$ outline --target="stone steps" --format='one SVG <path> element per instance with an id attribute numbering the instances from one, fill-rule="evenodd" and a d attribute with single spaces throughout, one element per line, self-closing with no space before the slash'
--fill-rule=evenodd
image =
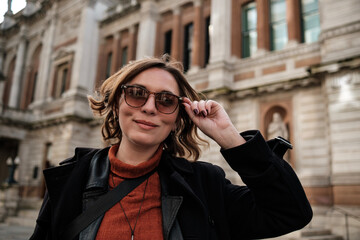
<path id="1" fill-rule="evenodd" d="M 303 237 L 299 239 L 302 240 L 342 240 L 344 239 L 340 236 L 334 235 L 320 235 L 318 236 L 311 236 L 303 238 Z"/>
<path id="2" fill-rule="evenodd" d="M 18 210 L 16 216 L 9 216 L 5 219 L 5 223 L 11 226 L 17 226 L 30 227 L 34 228 L 36 224 L 36 220 L 42 203 L 42 199 L 26 199 L 28 200 L 23 200 L 19 202 L 19 205 Z"/>
<path id="3" fill-rule="evenodd" d="M 331 230 L 330 229 L 318 228 L 306 228 L 301 231 L 301 236 L 300 240 L 342 240 L 344 239 L 340 236 L 332 234 Z"/>
<path id="4" fill-rule="evenodd" d="M 38 210 L 24 210 L 24 209 L 19 211 L 17 216 L 14 216 L 6 218 L 5 223 L 9 225 L 17 226 L 34 227 L 35 227 L 37 215 L 38 217 Z"/>

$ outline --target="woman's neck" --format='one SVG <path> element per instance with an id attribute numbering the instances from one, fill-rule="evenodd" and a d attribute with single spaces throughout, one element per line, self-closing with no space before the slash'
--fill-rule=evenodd
<path id="1" fill-rule="evenodd" d="M 137 146 L 134 144 L 129 144 L 128 142 L 124 141 L 125 142 L 121 142 L 117 154 L 116 152 L 116 157 L 123 162 L 127 164 L 133 165 L 137 165 L 144 162 L 148 160 L 153 156 L 157 149 L 158 149 L 159 145 L 155 146 L 147 147 L 141 147 Z"/>

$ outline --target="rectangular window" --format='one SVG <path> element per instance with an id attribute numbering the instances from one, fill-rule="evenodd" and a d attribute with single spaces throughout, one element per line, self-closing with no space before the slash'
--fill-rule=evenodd
<path id="1" fill-rule="evenodd" d="M 270 23 L 271 45 L 271 50 L 280 50 L 284 48 L 288 40 L 287 26 L 286 17 L 286 4 L 285 0 L 271 0 L 270 3 Z"/>
<path id="2" fill-rule="evenodd" d="M 55 98 L 60 98 L 63 93 L 67 90 L 68 69 L 69 67 L 68 63 L 63 63 L 65 64 L 62 64 L 57 67 L 56 82 L 56 83 L 53 96 Z"/>
<path id="3" fill-rule="evenodd" d="M 112 57 L 112 52 L 110 52 L 109 54 L 108 52 L 106 67 L 106 73 L 105 77 L 106 79 L 110 77 L 111 73 Z"/>
<path id="4" fill-rule="evenodd" d="M 185 73 L 190 68 L 191 64 L 192 47 L 193 35 L 193 23 L 188 23 L 184 28 L 184 62 L 183 60 L 184 69 Z"/>
<path id="5" fill-rule="evenodd" d="M 164 49 L 164 53 L 166 53 L 170 55 L 171 55 L 171 50 L 172 34 L 172 30 L 170 30 L 166 32 L 165 35 L 164 44 L 165 42 Z"/>
<path id="6" fill-rule="evenodd" d="M 318 41 L 318 39 L 320 32 L 320 21 L 319 17 L 318 0 L 301 0 L 302 31 L 302 42 L 309 43 Z"/>
<path id="7" fill-rule="evenodd" d="M 128 52 L 128 47 L 124 47 L 123 49 L 122 47 L 122 51 L 121 60 L 122 66 L 126 65 L 127 64 Z"/>
<path id="8" fill-rule="evenodd" d="M 252 56 L 257 50 L 257 15 L 256 2 L 250 2 L 242 7 L 242 57 L 244 58 Z"/>
<path id="9" fill-rule="evenodd" d="M 210 53 L 210 16 L 205 19 L 205 50 L 205 66 L 209 63 Z"/>

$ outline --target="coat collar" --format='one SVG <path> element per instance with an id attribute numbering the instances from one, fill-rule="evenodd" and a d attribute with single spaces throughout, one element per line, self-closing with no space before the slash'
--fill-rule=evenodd
<path id="1" fill-rule="evenodd" d="M 99 151 L 92 157 L 89 168 L 88 173 L 88 178 L 85 187 L 85 191 L 86 191 L 92 188 L 106 188 L 107 190 L 108 185 L 108 181 L 110 166 L 110 162 L 108 157 L 108 153 L 110 148 L 110 146 Z"/>
<path id="2" fill-rule="evenodd" d="M 85 187 L 85 191 L 89 190 L 92 188 L 102 188 L 106 189 L 108 186 L 108 179 L 110 167 L 110 162 L 108 156 L 109 146 L 97 152 L 92 158 L 90 164 L 88 174 L 88 178 Z M 187 174 L 193 174 L 193 170 L 190 162 L 183 158 L 177 158 L 172 156 L 165 151 L 163 151 L 160 164 L 166 165 L 166 168 L 171 169 L 177 172 Z"/>

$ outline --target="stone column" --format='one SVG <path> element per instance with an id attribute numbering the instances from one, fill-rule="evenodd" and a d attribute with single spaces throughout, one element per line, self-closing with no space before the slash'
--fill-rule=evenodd
<path id="1" fill-rule="evenodd" d="M 137 49 L 136 58 L 139 59 L 143 58 L 145 56 L 153 56 L 154 54 L 156 34 L 156 29 L 158 17 L 157 3 L 153 0 L 143 0 L 141 3 L 141 7 L 140 11 L 141 17 L 139 28 L 137 45 Z"/>
<path id="2" fill-rule="evenodd" d="M 211 17 L 212 33 L 210 37 L 211 39 L 210 63 L 214 62 L 223 61 L 226 59 L 229 59 L 230 55 L 231 37 L 231 1 L 216 0 L 212 0 L 211 5 Z"/>
<path id="3" fill-rule="evenodd" d="M 286 15 L 288 34 L 288 46 L 295 45 L 301 42 L 300 17 L 300 1 L 296 0 L 287 0 L 286 3 Z"/>
<path id="4" fill-rule="evenodd" d="M 119 68 L 119 61 L 121 49 L 120 50 L 121 39 L 120 32 L 116 32 L 113 37 L 113 48 L 112 46 L 113 59 L 111 69 L 111 74 L 114 74 Z"/>
<path id="5" fill-rule="evenodd" d="M 52 10 L 48 12 L 47 24 L 46 24 L 44 36 L 42 40 L 42 49 L 40 57 L 38 78 L 38 82 L 36 85 L 34 102 L 30 105 L 35 106 L 41 105 L 47 97 L 49 97 L 51 84 L 52 80 L 50 76 L 50 72 L 52 63 L 51 55 L 55 37 L 55 33 L 57 21 L 57 15 L 55 11 L 57 7 L 57 3 L 55 2 Z"/>
<path id="6" fill-rule="evenodd" d="M 5 40 L 0 38 L 0 74 L 3 74 L 0 77 L 5 77 L 4 65 L 4 61 L 5 45 Z M 3 98 L 5 83 L 5 79 L 0 79 L 0 107 L 2 106 L 3 102 Z"/>
<path id="7" fill-rule="evenodd" d="M 76 44 L 74 63 L 72 70 L 70 88 L 67 94 L 71 95 L 75 95 L 79 94 L 85 96 L 90 93 L 94 87 L 94 82 L 96 74 L 96 69 L 97 59 L 96 59 L 98 48 L 98 38 L 99 34 L 97 17 L 100 11 L 101 12 L 105 10 L 102 7 L 92 3 L 92 1 L 88 1 L 82 10 L 80 24 L 78 31 L 78 40 Z"/>
<path id="8" fill-rule="evenodd" d="M 177 8 L 173 9 L 173 28 L 172 33 L 171 52 L 171 56 L 177 60 L 182 60 L 180 59 L 181 53 L 180 55 L 181 44 L 180 40 L 181 26 L 181 12 L 180 7 L 175 7 Z"/>
<path id="9" fill-rule="evenodd" d="M 101 83 L 105 80 L 105 76 L 106 58 L 106 39 L 103 38 L 105 37 L 101 37 L 99 41 L 99 49 L 97 57 L 98 58 L 97 67 L 97 72 L 94 87 L 96 88 L 100 87 Z"/>
<path id="10" fill-rule="evenodd" d="M 231 9 L 232 1 L 214 0 L 211 3 L 211 21 L 210 44 L 211 42 L 210 51 L 210 55 L 209 64 L 206 68 L 209 70 L 208 79 L 209 83 L 207 89 L 217 89 L 227 87 L 232 83 L 233 79 L 231 71 L 230 55 L 231 53 Z"/>
<path id="11" fill-rule="evenodd" d="M 202 63 L 201 61 L 203 52 L 204 42 L 204 30 L 202 2 L 202 0 L 195 0 L 194 3 L 195 16 L 194 23 L 194 35 L 193 40 L 192 61 L 192 65 L 190 71 L 193 71 L 199 69 Z"/>
<path id="12" fill-rule="evenodd" d="M 21 90 L 22 86 L 22 78 L 24 70 L 24 64 L 26 55 L 27 47 L 27 41 L 26 37 L 27 31 L 27 27 L 23 25 L 20 30 L 20 39 L 17 51 L 16 58 L 14 73 L 13 81 L 10 93 L 9 103 L 9 107 L 16 108 L 18 108 L 20 103 Z"/>

